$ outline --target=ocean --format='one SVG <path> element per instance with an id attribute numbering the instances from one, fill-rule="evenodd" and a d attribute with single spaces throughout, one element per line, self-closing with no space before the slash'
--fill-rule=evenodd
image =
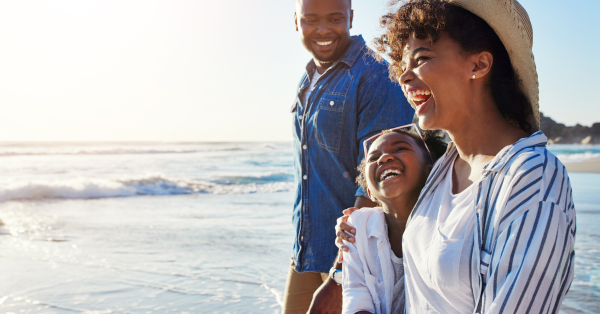
<path id="1" fill-rule="evenodd" d="M 292 144 L 287 143 L 0 143 L 0 309 L 1 313 L 279 313 L 292 248 L 293 234 L 291 219 L 294 186 Z M 576 277 L 560 313 L 600 313 L 600 174 L 574 173 L 570 175 L 577 214 Z M 554 145 L 550 149 L 565 162 L 600 158 L 600 146 Z"/>

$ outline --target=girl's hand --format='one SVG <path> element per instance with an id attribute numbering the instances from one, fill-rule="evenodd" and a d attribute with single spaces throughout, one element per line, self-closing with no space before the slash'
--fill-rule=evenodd
<path id="1" fill-rule="evenodd" d="M 354 235 L 356 234 L 356 230 L 347 223 L 347 218 L 355 211 L 360 209 L 356 207 L 352 207 L 344 210 L 343 213 L 345 215 L 337 219 L 337 223 L 335 227 L 336 233 L 336 245 L 340 250 L 338 257 L 338 262 L 341 263 L 343 259 L 342 251 L 348 252 L 348 248 L 342 244 L 342 240 L 349 241 L 347 242 L 355 243 L 355 238 L 347 233 Z"/>

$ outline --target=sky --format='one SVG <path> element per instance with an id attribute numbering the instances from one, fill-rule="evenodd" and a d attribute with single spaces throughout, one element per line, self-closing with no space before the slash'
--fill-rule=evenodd
<path id="1" fill-rule="evenodd" d="M 294 0 L 235 0 L 219 1 L 197 0 L 27 0 L 29 1 L 0 1 L 0 141 L 292 141 L 291 108 L 298 82 L 310 57 L 301 44 L 294 26 Z M 540 108 L 543 113 L 561 123 L 590 125 L 600 121 L 600 100 L 591 92 L 600 87 L 600 18 L 600 0 L 521 0 L 522 4 L 528 12 L 534 29 L 534 50 L 540 85 Z M 368 43 L 382 32 L 377 21 L 386 9 L 386 0 L 353 0 L 354 22 L 351 35 L 362 34 Z"/>

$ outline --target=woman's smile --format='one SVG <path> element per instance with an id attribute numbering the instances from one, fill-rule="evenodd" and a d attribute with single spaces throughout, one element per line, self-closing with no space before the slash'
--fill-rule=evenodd
<path id="1" fill-rule="evenodd" d="M 433 97 L 431 90 L 426 89 L 411 87 L 407 87 L 406 96 L 410 103 L 416 111 L 416 115 L 421 115 L 424 110 L 427 106 Z"/>

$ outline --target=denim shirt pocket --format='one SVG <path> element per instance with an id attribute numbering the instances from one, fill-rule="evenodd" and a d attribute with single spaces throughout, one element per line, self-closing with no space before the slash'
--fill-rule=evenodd
<path id="1" fill-rule="evenodd" d="M 344 112 L 344 107 L 346 100 L 345 96 L 326 94 L 321 97 L 318 106 L 318 110 L 316 114 L 315 121 L 316 130 L 315 134 L 317 143 L 326 150 L 333 153 L 337 153 L 339 150 L 341 140 Z"/>

